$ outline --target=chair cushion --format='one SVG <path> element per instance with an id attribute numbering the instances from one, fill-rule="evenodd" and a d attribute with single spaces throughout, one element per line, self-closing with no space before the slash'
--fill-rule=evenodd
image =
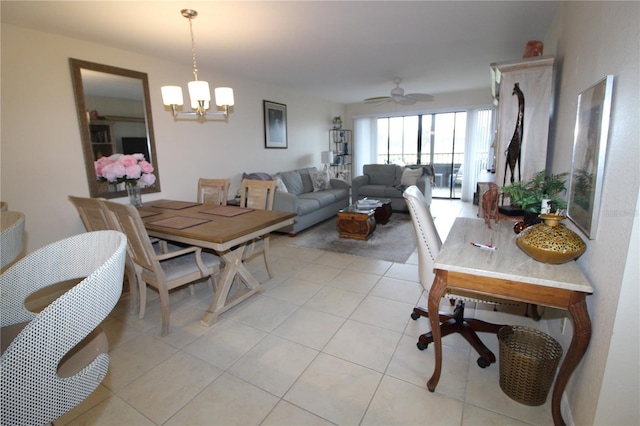
<path id="1" fill-rule="evenodd" d="M 406 167 L 403 171 L 400 184 L 403 186 L 408 187 L 412 185 L 416 185 L 417 179 L 421 177 L 424 172 L 422 168 L 413 169 L 408 167 Z"/>
<path id="2" fill-rule="evenodd" d="M 167 279 L 169 280 L 173 280 L 197 271 L 199 270 L 196 262 L 194 253 L 189 253 L 184 255 L 161 261 L 161 265 Z M 206 267 L 213 269 L 219 268 L 222 260 L 214 254 L 203 251 L 201 255 L 202 260 Z"/>
<path id="3" fill-rule="evenodd" d="M 401 176 L 400 167 L 396 165 L 378 164 L 371 164 L 363 166 L 363 173 L 369 176 L 369 184 L 378 185 L 389 185 L 394 186 L 400 184 L 400 180 Z"/>
<path id="4" fill-rule="evenodd" d="M 287 189 L 287 191 L 295 195 L 299 195 L 304 192 L 304 188 L 301 177 L 300 173 L 296 170 L 292 171 L 282 172 L 279 174 Z"/>
<path id="5" fill-rule="evenodd" d="M 402 191 L 394 187 L 386 185 L 365 185 L 360 187 L 358 193 L 359 197 L 363 197 L 396 198 L 402 198 Z"/>
<path id="6" fill-rule="evenodd" d="M 320 208 L 320 204 L 319 200 L 315 198 L 303 197 L 298 197 L 298 210 L 296 213 L 301 216 L 315 211 Z M 308 193 L 304 195 L 310 195 L 316 193 Z"/>

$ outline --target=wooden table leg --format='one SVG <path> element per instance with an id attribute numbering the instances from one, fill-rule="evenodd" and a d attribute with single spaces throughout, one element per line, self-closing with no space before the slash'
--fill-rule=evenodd
<path id="1" fill-rule="evenodd" d="M 435 366 L 433 374 L 427 383 L 427 387 L 429 391 L 434 392 L 440 377 L 442 365 L 442 348 L 440 324 L 438 315 L 429 315 L 431 326 L 435 356 Z M 429 292 L 428 301 L 428 312 L 433 312 L 437 313 L 439 310 L 439 305 L 447 286 L 446 272 L 438 270 L 432 286 Z"/>
<path id="2" fill-rule="evenodd" d="M 225 266 L 210 306 L 203 315 L 201 322 L 202 325 L 209 326 L 215 322 L 220 314 L 241 302 L 256 293 L 264 291 L 265 287 L 259 282 L 253 276 L 245 266 L 242 260 L 246 244 L 244 244 L 233 249 L 223 253 L 219 253 L 225 262 Z M 238 291 L 230 300 L 228 296 L 236 276 L 240 276 L 248 288 L 244 291 Z"/>
<path id="3" fill-rule="evenodd" d="M 581 360 L 588 346 L 591 335 L 591 324 L 586 303 L 586 293 L 573 293 L 571 302 L 568 308 L 570 314 L 574 325 L 574 330 L 569 349 L 566 354 L 558 373 L 552 395 L 552 416 L 555 425 L 565 425 L 560 409 L 561 399 L 569 379 L 575 369 Z"/>

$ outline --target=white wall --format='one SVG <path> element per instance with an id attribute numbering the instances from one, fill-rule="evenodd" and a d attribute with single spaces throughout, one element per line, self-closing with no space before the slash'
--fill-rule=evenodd
<path id="1" fill-rule="evenodd" d="M 143 195 L 143 201 L 161 198 L 195 200 L 197 178 L 202 177 L 232 178 L 232 194 L 238 189 L 242 172 L 275 172 L 305 166 L 321 166 L 320 152 L 328 148 L 328 132 L 333 115 L 344 115 L 344 106 L 229 75 L 221 75 L 212 70 L 200 69 L 200 77 L 214 84 L 234 87 L 236 104 L 228 122 L 175 122 L 161 102 L 160 86 L 168 84 L 181 84 L 186 91 L 186 83 L 191 77 L 191 61 L 178 64 L 89 42 L 37 32 L 3 24 L 1 30 L 2 41 L 1 62 L 2 90 L 1 105 L 0 198 L 9 203 L 9 208 L 25 212 L 29 252 L 48 243 L 84 231 L 79 217 L 67 199 L 68 195 L 89 196 L 68 61 L 70 57 L 148 73 L 162 193 Z M 265 149 L 263 131 L 263 99 L 288 105 L 288 149 Z"/>
<path id="2" fill-rule="evenodd" d="M 571 167 L 573 137 L 578 94 L 609 73 L 614 75 L 613 101 L 603 187 L 602 207 L 597 238 L 587 242 L 587 252 L 577 261 L 594 287 L 594 294 L 587 299 L 592 325 L 592 337 L 587 353 L 575 372 L 567 389 L 572 415 L 576 425 L 599 424 L 639 424 L 638 397 L 640 393 L 638 373 L 638 341 L 640 334 L 638 327 L 638 252 L 637 225 L 640 184 L 639 160 L 640 76 L 640 2 L 563 2 L 545 43 L 545 54 L 555 54 L 556 93 L 555 114 L 551 128 L 548 165 L 553 173 L 568 171 Z M 557 324 L 549 324 L 549 331 L 568 349 L 571 327 L 562 335 Z M 636 298 L 631 303 L 626 297 Z"/>

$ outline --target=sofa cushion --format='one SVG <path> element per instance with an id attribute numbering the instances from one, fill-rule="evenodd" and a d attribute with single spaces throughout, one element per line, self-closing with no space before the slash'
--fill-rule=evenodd
<path id="1" fill-rule="evenodd" d="M 297 214 L 300 216 L 316 211 L 320 208 L 320 203 L 317 199 L 311 198 L 307 198 L 299 196 L 298 199 L 298 209 Z M 304 195 L 310 195 L 315 193 L 308 193 Z"/>
<path id="2" fill-rule="evenodd" d="M 295 195 L 299 195 L 304 192 L 304 188 L 301 177 L 300 173 L 296 170 L 293 171 L 281 172 L 280 175 L 287 189 L 287 191 Z"/>
<path id="3" fill-rule="evenodd" d="M 401 172 L 400 167 L 396 165 L 378 164 L 368 164 L 363 167 L 363 173 L 369 176 L 369 184 L 378 185 L 390 185 L 392 186 L 400 184 Z"/>
<path id="4" fill-rule="evenodd" d="M 308 167 L 310 168 L 297 169 L 300 174 L 303 186 L 303 191 L 304 193 L 313 192 L 314 188 L 310 174 L 312 172 L 318 171 L 316 167 Z"/>
<path id="5" fill-rule="evenodd" d="M 365 196 L 371 198 L 397 198 L 402 197 L 402 191 L 391 186 L 383 185 L 365 185 L 360 187 L 358 197 L 361 198 Z"/>
<path id="6" fill-rule="evenodd" d="M 330 176 L 328 170 L 318 170 L 309 172 L 313 186 L 313 191 L 316 192 L 331 189 L 330 182 Z"/>
<path id="7" fill-rule="evenodd" d="M 243 173 L 242 178 L 242 180 L 246 179 L 251 180 L 263 180 L 268 181 L 273 180 L 272 176 L 266 173 L 262 172 L 258 172 L 254 173 Z"/>
<path id="8" fill-rule="evenodd" d="M 406 167 L 403 171 L 400 185 L 407 187 L 414 185 L 416 185 L 417 179 L 422 176 L 424 172 L 422 168 L 413 169 L 408 167 Z"/>
<path id="9" fill-rule="evenodd" d="M 318 192 L 305 193 L 298 196 L 298 200 L 308 199 L 315 200 L 318 202 L 319 207 L 323 207 L 332 204 L 336 199 L 335 195 L 329 191 L 320 191 Z"/>
<path id="10" fill-rule="evenodd" d="M 288 191 L 279 173 L 273 176 L 273 180 L 275 181 L 277 190 L 281 191 L 282 192 L 288 192 Z"/>

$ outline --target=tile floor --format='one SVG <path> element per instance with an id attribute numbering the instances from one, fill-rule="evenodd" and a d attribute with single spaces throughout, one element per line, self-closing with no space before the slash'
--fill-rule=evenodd
<path id="1" fill-rule="evenodd" d="M 477 355 L 460 336 L 447 336 L 443 341 L 444 362 L 441 380 L 434 394 L 424 386 L 433 371 L 434 358 L 431 346 L 422 352 L 415 347 L 417 336 L 429 330 L 428 319 L 411 320 L 409 315 L 415 303 L 426 304 L 418 281 L 416 254 L 403 264 L 289 246 L 293 239 L 277 233 L 272 239 L 274 279 L 268 279 L 261 257 L 249 263 L 254 273 L 268 289 L 222 315 L 211 328 L 200 326 L 200 317 L 213 295 L 207 284 L 200 284 L 192 297 L 187 289 L 171 293 L 171 333 L 160 338 L 159 300 L 152 291 L 144 320 L 128 314 L 128 299 L 124 297 L 103 324 L 110 343 L 110 370 L 102 384 L 85 402 L 53 423 L 57 425 L 331 425 L 486 425 L 551 424 L 550 401 L 539 407 L 529 407 L 513 401 L 499 389 L 499 363 L 482 370 L 476 364 Z M 536 323 L 522 315 L 524 307 L 500 307 L 497 313 L 488 305 L 468 306 L 466 313 L 494 322 L 538 327 Z M 475 216 L 477 207 L 465 203 L 435 200 L 432 209 L 443 240 L 456 215 Z M 483 341 L 499 356 L 497 336 L 484 334 Z"/>

